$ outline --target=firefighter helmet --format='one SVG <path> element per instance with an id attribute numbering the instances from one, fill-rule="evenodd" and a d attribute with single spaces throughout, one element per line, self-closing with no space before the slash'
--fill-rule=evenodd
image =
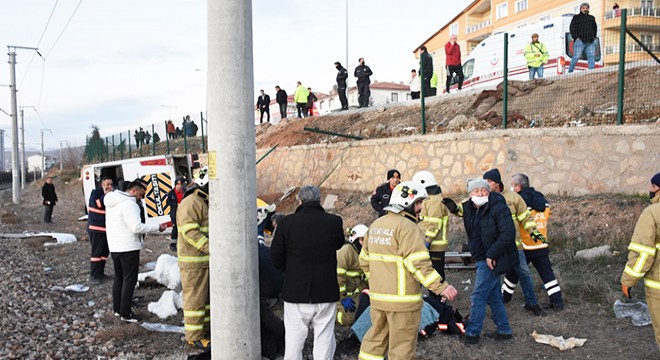
<path id="1" fill-rule="evenodd" d="M 367 234 L 368 228 L 366 225 L 362 224 L 358 224 L 352 228 L 347 229 L 347 231 L 349 235 L 349 241 L 354 243 L 357 239 L 362 238 Z"/>
<path id="2" fill-rule="evenodd" d="M 206 167 L 202 167 L 194 177 L 193 181 L 197 186 L 202 187 L 208 184 L 209 180 L 208 167 L 204 166 Z"/>
<path id="3" fill-rule="evenodd" d="M 270 204 L 270 205 L 258 197 L 256 200 L 257 212 L 257 222 L 259 226 L 266 218 L 267 218 L 269 213 L 274 213 L 276 208 L 276 204 Z"/>
<path id="4" fill-rule="evenodd" d="M 416 201 L 424 199 L 428 197 L 427 191 L 421 184 L 411 181 L 406 181 L 397 185 L 392 192 L 389 205 L 383 209 L 389 211 L 396 213 L 398 213 L 412 206 Z"/>
<path id="5" fill-rule="evenodd" d="M 428 188 L 432 186 L 438 186 L 438 184 L 435 178 L 432 173 L 426 170 L 422 170 L 414 174 L 412 181 L 421 184 L 424 188 Z"/>

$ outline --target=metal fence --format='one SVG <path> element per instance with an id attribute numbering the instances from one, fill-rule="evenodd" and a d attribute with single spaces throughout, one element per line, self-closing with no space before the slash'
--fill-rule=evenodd
<path id="1" fill-rule="evenodd" d="M 463 91 L 473 87 L 487 90 L 475 104 L 472 116 L 501 127 L 576 126 L 607 124 L 640 123 L 655 121 L 660 114 L 660 106 L 657 95 L 660 91 L 660 62 L 657 55 L 660 49 L 660 12 L 656 9 L 618 9 L 607 13 L 601 21 L 597 19 L 597 37 L 587 46 L 581 41 L 572 39 L 570 28 L 571 16 L 563 16 L 520 28 L 507 33 L 497 33 L 468 43 L 469 55 L 463 58 Z M 455 74 L 451 79 L 450 93 L 459 89 L 459 77 Z M 533 33 L 539 35 L 538 43 L 531 43 Z M 592 51 L 594 55 L 591 62 L 587 54 Z"/>
<path id="2" fill-rule="evenodd" d="M 97 138 L 86 137 L 85 156 L 87 162 L 105 162 L 137 157 L 152 156 L 158 154 L 186 154 L 192 151 L 206 152 L 207 141 L 206 134 L 208 124 L 201 111 L 198 119 L 188 116 L 177 122 L 170 120 L 139 127 L 127 129 L 126 131 L 108 136 L 101 136 Z"/>

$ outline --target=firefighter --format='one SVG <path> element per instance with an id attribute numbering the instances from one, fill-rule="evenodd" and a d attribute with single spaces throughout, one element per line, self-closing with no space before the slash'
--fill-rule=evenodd
<path id="1" fill-rule="evenodd" d="M 530 235 L 535 241 L 546 242 L 545 237 L 538 231 L 536 223 L 521 196 L 514 192 L 504 188 L 499 170 L 495 168 L 484 173 L 483 179 L 489 183 L 491 192 L 495 192 L 499 193 L 504 197 L 512 215 L 515 224 L 520 224 Z M 542 317 L 547 315 L 543 309 L 538 305 L 538 301 L 534 291 L 534 287 L 532 275 L 527 263 L 523 249 L 519 230 L 516 225 L 516 245 L 518 250 L 519 260 L 519 264 L 513 268 L 519 278 L 525 300 L 524 309 L 531 312 L 535 315 Z M 501 288 L 502 289 L 503 297 L 505 303 L 509 302 L 517 284 L 507 282 L 506 277 Z M 552 307 L 558 311 L 564 308 Z"/>
<path id="2" fill-rule="evenodd" d="M 387 182 L 380 185 L 374 190 L 370 199 L 370 202 L 373 208 L 373 209 L 377 211 L 379 216 L 382 216 L 386 214 L 385 207 L 388 206 L 393 189 L 401 182 L 401 175 L 399 171 L 395 169 L 391 169 L 387 171 Z"/>
<path id="3" fill-rule="evenodd" d="M 434 269 L 445 279 L 445 253 L 448 247 L 447 234 L 448 215 L 449 211 L 447 207 L 443 202 L 443 198 L 441 190 L 435 178 L 431 172 L 425 170 L 415 173 L 412 180 L 425 188 L 429 197 L 423 201 L 419 219 L 420 219 L 419 227 L 425 232 L 427 246 L 429 249 L 431 259 Z M 435 295 L 431 293 L 432 298 Z"/>
<path id="4" fill-rule="evenodd" d="M 340 300 L 337 304 L 336 322 L 340 325 L 352 325 L 355 319 L 355 313 L 359 305 L 359 296 L 362 291 L 368 287 L 365 275 L 360 267 L 359 260 L 359 256 L 368 227 L 362 223 L 352 228 L 347 229 L 349 236 L 348 243 L 344 245 L 341 249 L 337 251 L 337 276 L 340 294 Z"/>
<path id="5" fill-rule="evenodd" d="M 533 239 L 520 223 L 519 229 L 525 256 L 528 263 L 532 262 L 543 282 L 543 286 L 548 294 L 550 306 L 556 309 L 560 309 L 565 307 L 562 297 L 561 289 L 552 268 L 552 265 L 549 258 L 549 245 L 548 241 L 540 241 Z M 548 231 L 547 226 L 549 222 L 550 210 L 550 206 L 542 193 L 529 186 L 529 179 L 527 175 L 520 173 L 513 176 L 511 186 L 513 191 L 517 193 L 523 198 L 535 221 L 539 230 L 546 240 Z M 516 284 L 518 280 L 518 276 L 513 272 L 508 272 L 505 277 L 504 284 Z M 510 299 L 515 287 L 510 289 L 511 295 L 508 291 L 503 293 L 504 297 Z"/>
<path id="6" fill-rule="evenodd" d="M 370 286 L 371 314 L 372 326 L 364 336 L 360 350 L 359 359 L 369 360 L 384 359 L 386 351 L 390 360 L 414 359 L 423 302 L 421 285 L 449 300 L 453 300 L 457 295 L 456 289 L 450 285 L 433 269 L 429 254 L 424 244 L 425 238 L 423 233 L 417 225 L 418 220 L 417 216 L 422 209 L 422 200 L 428 197 L 425 189 L 413 182 L 403 182 L 395 187 L 389 204 L 385 209 L 388 213 L 374 222 L 366 235 L 360 257 L 360 264 L 368 279 Z"/>
<path id="7" fill-rule="evenodd" d="M 194 178 L 194 186 L 187 191 L 177 210 L 177 225 L 179 234 L 178 249 L 178 263 L 180 270 L 182 287 L 185 339 L 187 343 L 201 349 L 209 349 L 211 345 L 209 332 L 210 310 L 209 275 L 208 202 L 208 167 L 203 167 Z"/>
<path id="8" fill-rule="evenodd" d="M 87 229 L 91 246 L 90 269 L 90 285 L 98 285 L 107 278 L 104 272 L 105 267 L 109 254 L 106 232 L 105 209 L 104 198 L 107 193 L 113 190 L 113 180 L 105 175 L 101 180 L 100 184 L 100 188 L 95 189 L 90 196 L 88 207 L 88 218 Z"/>
<path id="9" fill-rule="evenodd" d="M 622 290 L 624 296 L 630 299 L 633 286 L 643 278 L 646 289 L 646 297 L 654 331 L 656 343 L 660 349 L 660 262 L 657 257 L 657 253 L 660 248 L 660 173 L 656 173 L 652 178 L 649 192 L 651 204 L 641 214 L 638 220 L 628 248 L 629 249 L 628 260 L 621 278 Z"/>

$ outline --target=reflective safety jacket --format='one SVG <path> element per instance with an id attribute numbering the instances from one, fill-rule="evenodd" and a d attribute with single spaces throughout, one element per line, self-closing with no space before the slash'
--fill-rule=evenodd
<path id="1" fill-rule="evenodd" d="M 520 224 L 520 229 L 516 225 L 516 244 L 519 251 L 523 249 L 521 238 L 521 230 L 523 230 L 530 234 L 537 229 L 537 225 L 532 216 L 531 212 L 528 208 L 523 198 L 516 192 L 505 189 L 500 194 L 506 199 L 506 203 L 510 210 L 515 224 Z"/>
<path id="2" fill-rule="evenodd" d="M 660 260 L 658 260 L 657 254 L 660 247 L 660 202 L 649 206 L 643 211 L 638 220 L 629 246 L 628 261 L 623 272 L 621 280 L 622 284 L 630 287 L 634 286 L 640 279 L 644 278 L 644 283 L 647 289 L 646 295 L 656 298 L 660 298 Z"/>
<path id="3" fill-rule="evenodd" d="M 549 246 L 548 242 L 535 241 L 525 229 L 521 223 L 518 223 L 519 231 L 522 243 L 523 249 L 526 251 L 530 251 L 548 248 Z M 536 227 L 541 234 L 548 240 L 548 231 L 547 226 L 549 222 L 550 211 L 550 207 L 546 207 L 544 211 L 540 212 L 532 209 L 530 209 L 531 215 L 534 220 Z"/>
<path id="4" fill-rule="evenodd" d="M 345 244 L 342 248 L 337 251 L 337 277 L 341 299 L 359 294 L 363 290 L 368 287 L 365 274 L 360 267 L 359 260 L 359 254 L 356 248 L 351 244 Z"/>
<path id="5" fill-rule="evenodd" d="M 177 224 L 179 236 L 178 246 L 178 263 L 180 268 L 197 269 L 209 267 L 208 210 L 208 194 L 198 188 L 186 196 L 178 206 L 177 211 Z"/>
<path id="6" fill-rule="evenodd" d="M 523 53 L 527 63 L 529 67 L 537 68 L 548 62 L 549 53 L 545 45 L 539 42 L 535 43 L 530 42 L 526 46 Z"/>
<path id="7" fill-rule="evenodd" d="M 421 286 L 425 287 L 437 294 L 441 293 L 448 285 L 437 271 L 433 269 L 428 250 L 426 249 L 424 235 L 411 215 L 405 212 L 397 213 L 389 212 L 384 216 L 379 218 L 371 225 L 365 238 L 360 257 L 360 265 L 369 279 L 371 307 L 384 311 L 416 311 L 421 309 L 423 304 Z"/>
<path id="8" fill-rule="evenodd" d="M 88 216 L 87 229 L 89 232 L 102 233 L 106 233 L 106 210 L 104 202 L 105 193 L 104 193 L 103 189 L 95 189 L 92 193 L 89 200 L 88 207 Z"/>
<path id="9" fill-rule="evenodd" d="M 443 197 L 440 193 L 435 195 L 429 195 L 429 197 L 423 201 L 423 205 L 420 214 L 420 221 L 419 226 L 424 232 L 427 241 L 430 245 L 429 250 L 433 252 L 442 252 L 446 251 L 448 247 L 447 234 L 447 228 L 449 211 L 442 202 Z"/>

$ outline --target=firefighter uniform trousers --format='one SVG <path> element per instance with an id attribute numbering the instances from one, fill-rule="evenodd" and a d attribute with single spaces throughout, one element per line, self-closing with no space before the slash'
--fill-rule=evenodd
<path id="1" fill-rule="evenodd" d="M 358 247 L 353 244 L 347 243 L 341 249 L 337 251 L 337 277 L 340 293 L 340 299 L 337 303 L 336 323 L 343 326 L 348 326 L 354 324 L 356 311 L 346 312 L 341 302 L 341 300 L 349 297 L 353 299 L 356 310 L 359 306 L 359 298 L 360 292 L 368 287 L 364 273 L 360 267 Z"/>
<path id="2" fill-rule="evenodd" d="M 210 316 L 209 277 L 209 268 L 204 269 L 180 269 L 182 286 L 185 337 L 189 341 L 196 341 L 207 337 L 209 332 Z"/>
<path id="3" fill-rule="evenodd" d="M 420 215 L 420 220 L 419 225 L 426 237 L 426 240 L 429 245 L 430 255 L 433 267 L 444 279 L 445 277 L 445 253 L 448 248 L 447 231 L 449 211 L 442 202 L 443 198 L 441 194 L 433 194 L 423 201 L 423 206 Z M 431 293 L 432 298 L 436 295 Z"/>
<path id="4" fill-rule="evenodd" d="M 187 341 L 192 342 L 204 339 L 209 339 L 210 307 L 209 276 L 208 202 L 208 196 L 205 192 L 198 188 L 191 193 L 187 194 L 177 208 L 177 225 L 179 233 L 177 252 L 182 284 L 182 288 L 185 336 Z"/>
<path id="5" fill-rule="evenodd" d="M 372 325 L 364 337 L 360 350 L 360 355 L 359 359 L 372 360 L 377 360 L 384 359 L 384 356 L 379 354 L 385 354 L 389 347 L 388 359 L 392 360 L 415 359 L 418 331 L 421 318 L 421 311 L 381 311 L 372 307 L 370 310 Z"/>
<path id="6" fill-rule="evenodd" d="M 100 278 L 104 276 L 104 270 L 109 254 L 109 250 L 107 240 L 107 236 L 105 232 L 87 231 L 90 238 L 91 249 L 90 266 L 90 276 L 94 278 Z"/>

